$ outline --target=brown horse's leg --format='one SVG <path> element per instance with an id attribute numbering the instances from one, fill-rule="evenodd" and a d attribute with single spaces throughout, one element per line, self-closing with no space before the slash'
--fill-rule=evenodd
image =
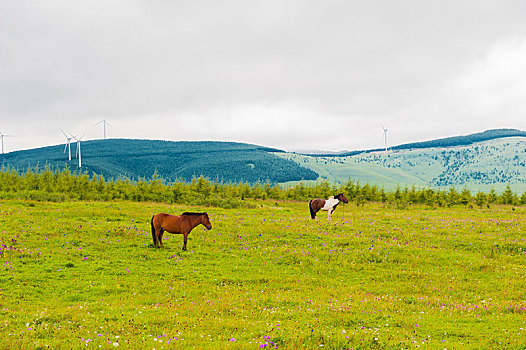
<path id="1" fill-rule="evenodd" d="M 166 231 L 161 227 L 159 230 L 158 241 L 160 249 L 161 247 L 164 248 L 164 245 L 162 241 L 163 233 Z"/>
<path id="2" fill-rule="evenodd" d="M 153 216 L 151 220 L 151 230 L 152 236 L 154 247 L 154 249 L 157 245 L 157 238 L 156 229 L 154 224 L 154 220 L 155 216 Z"/>
<path id="3" fill-rule="evenodd" d="M 187 250 L 186 245 L 187 247 L 187 242 L 188 234 L 190 233 L 183 233 L 184 240 L 183 249 L 182 247 L 183 251 L 186 251 Z"/>

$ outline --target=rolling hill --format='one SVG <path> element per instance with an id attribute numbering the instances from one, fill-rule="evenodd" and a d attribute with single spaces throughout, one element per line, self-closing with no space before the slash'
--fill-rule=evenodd
<path id="1" fill-rule="evenodd" d="M 109 139 L 81 142 L 82 171 L 90 175 L 96 174 L 102 175 L 107 179 L 125 177 L 135 180 L 140 178 L 151 179 L 154 173 L 167 181 L 181 180 L 190 181 L 195 177 L 203 176 L 218 182 L 267 182 L 274 183 L 290 181 L 313 180 L 319 177 L 315 172 L 300 166 L 295 162 L 276 156 L 283 151 L 254 145 L 229 142 L 180 142 L 147 140 Z M 67 154 L 63 153 L 65 145 L 57 145 L 35 149 L 12 152 L 0 156 L 2 167 L 24 171 L 29 167 L 59 169 L 68 168 L 73 171 L 78 171 L 78 159 L 67 160 Z M 75 145 L 72 143 L 72 153 L 75 154 Z"/>
<path id="2" fill-rule="evenodd" d="M 396 147 L 389 151 L 366 151 L 344 156 L 327 155 L 319 156 L 285 153 L 279 156 L 291 160 L 318 173 L 322 179 L 337 182 L 344 182 L 349 179 L 363 183 L 375 184 L 392 190 L 398 186 L 411 186 L 439 188 L 456 187 L 487 191 L 494 189 L 501 192 L 508 184 L 515 192 L 526 192 L 526 132 L 524 136 L 491 138 L 480 138 L 480 134 L 487 136 L 492 132 L 478 133 L 474 138 L 452 138 L 419 143 L 417 147 L 412 148 L 407 145 Z M 448 147 L 440 146 L 452 144 Z M 424 147 L 426 144 L 433 147 Z"/>
<path id="3" fill-rule="evenodd" d="M 350 180 L 356 182 L 373 184 L 389 190 L 406 186 L 441 188 L 453 187 L 487 191 L 493 188 L 500 192 L 509 184 L 514 191 L 521 193 L 526 191 L 526 132 L 512 129 L 497 129 L 474 134 L 395 146 L 387 152 L 380 150 L 353 151 L 340 154 L 322 154 L 316 155 L 289 153 L 277 149 L 248 144 L 229 142 L 183 142 L 117 139 L 86 141 L 82 143 L 82 171 L 90 175 L 97 174 L 109 179 L 123 177 L 135 180 L 141 178 L 149 180 L 155 173 L 167 181 L 181 180 L 190 181 L 195 177 L 203 176 L 217 182 L 245 182 L 249 183 L 264 182 L 286 184 L 305 183 L 322 180 L 341 183 Z M 0 164 L 5 168 L 12 168 L 22 172 L 31 167 L 78 170 L 78 160 L 67 161 L 67 155 L 63 153 L 64 144 L 0 155 Z M 71 151 L 75 153 L 74 143 Z"/>

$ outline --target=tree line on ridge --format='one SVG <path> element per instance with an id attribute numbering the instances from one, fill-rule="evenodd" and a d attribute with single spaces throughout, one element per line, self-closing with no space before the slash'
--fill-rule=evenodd
<path id="1" fill-rule="evenodd" d="M 123 177 L 107 180 L 101 175 L 89 176 L 85 173 L 67 170 L 29 169 L 23 173 L 3 168 L 0 172 L 0 199 L 20 198 L 41 201 L 53 201 L 58 202 L 72 200 L 110 201 L 114 200 L 147 201 L 170 203 L 181 203 L 222 207 L 253 206 L 244 199 L 267 200 L 265 199 L 307 201 L 314 198 L 325 198 L 343 192 L 349 200 L 359 206 L 369 202 L 379 202 L 399 208 L 404 208 L 412 204 L 419 204 L 443 207 L 461 205 L 488 207 L 493 204 L 526 205 L 526 192 L 521 195 L 514 193 L 508 185 L 502 193 L 497 193 L 493 190 L 487 193 L 483 192 L 472 193 L 466 188 L 459 191 L 452 187 L 447 190 L 439 190 L 430 188 L 400 187 L 393 191 L 387 191 L 382 187 L 366 183 L 362 185 L 351 180 L 343 184 L 332 184 L 327 181 L 319 181 L 312 185 L 301 183 L 288 187 L 283 187 L 266 183 L 226 183 L 214 182 L 201 176 L 190 181 L 177 180 L 166 182 L 155 173 L 151 180 L 140 179 L 135 181 Z"/>

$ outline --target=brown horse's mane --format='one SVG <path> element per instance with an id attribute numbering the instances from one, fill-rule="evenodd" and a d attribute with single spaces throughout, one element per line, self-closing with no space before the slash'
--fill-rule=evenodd
<path id="1" fill-rule="evenodd" d="M 185 212 L 181 215 L 196 216 L 204 215 L 207 213 L 203 212 Z"/>

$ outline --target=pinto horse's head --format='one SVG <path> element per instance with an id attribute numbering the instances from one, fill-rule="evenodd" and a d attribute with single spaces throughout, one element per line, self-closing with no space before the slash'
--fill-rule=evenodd
<path id="1" fill-rule="evenodd" d="M 350 203 L 349 202 L 347 198 L 345 197 L 343 193 L 341 193 L 336 196 L 334 196 L 334 198 L 339 200 L 340 201 L 341 201 L 346 204 Z"/>
<path id="2" fill-rule="evenodd" d="M 202 218 L 201 224 L 203 224 L 205 226 L 207 230 L 211 230 L 212 229 L 212 225 L 210 221 L 209 217 L 207 213 L 203 213 Z"/>

